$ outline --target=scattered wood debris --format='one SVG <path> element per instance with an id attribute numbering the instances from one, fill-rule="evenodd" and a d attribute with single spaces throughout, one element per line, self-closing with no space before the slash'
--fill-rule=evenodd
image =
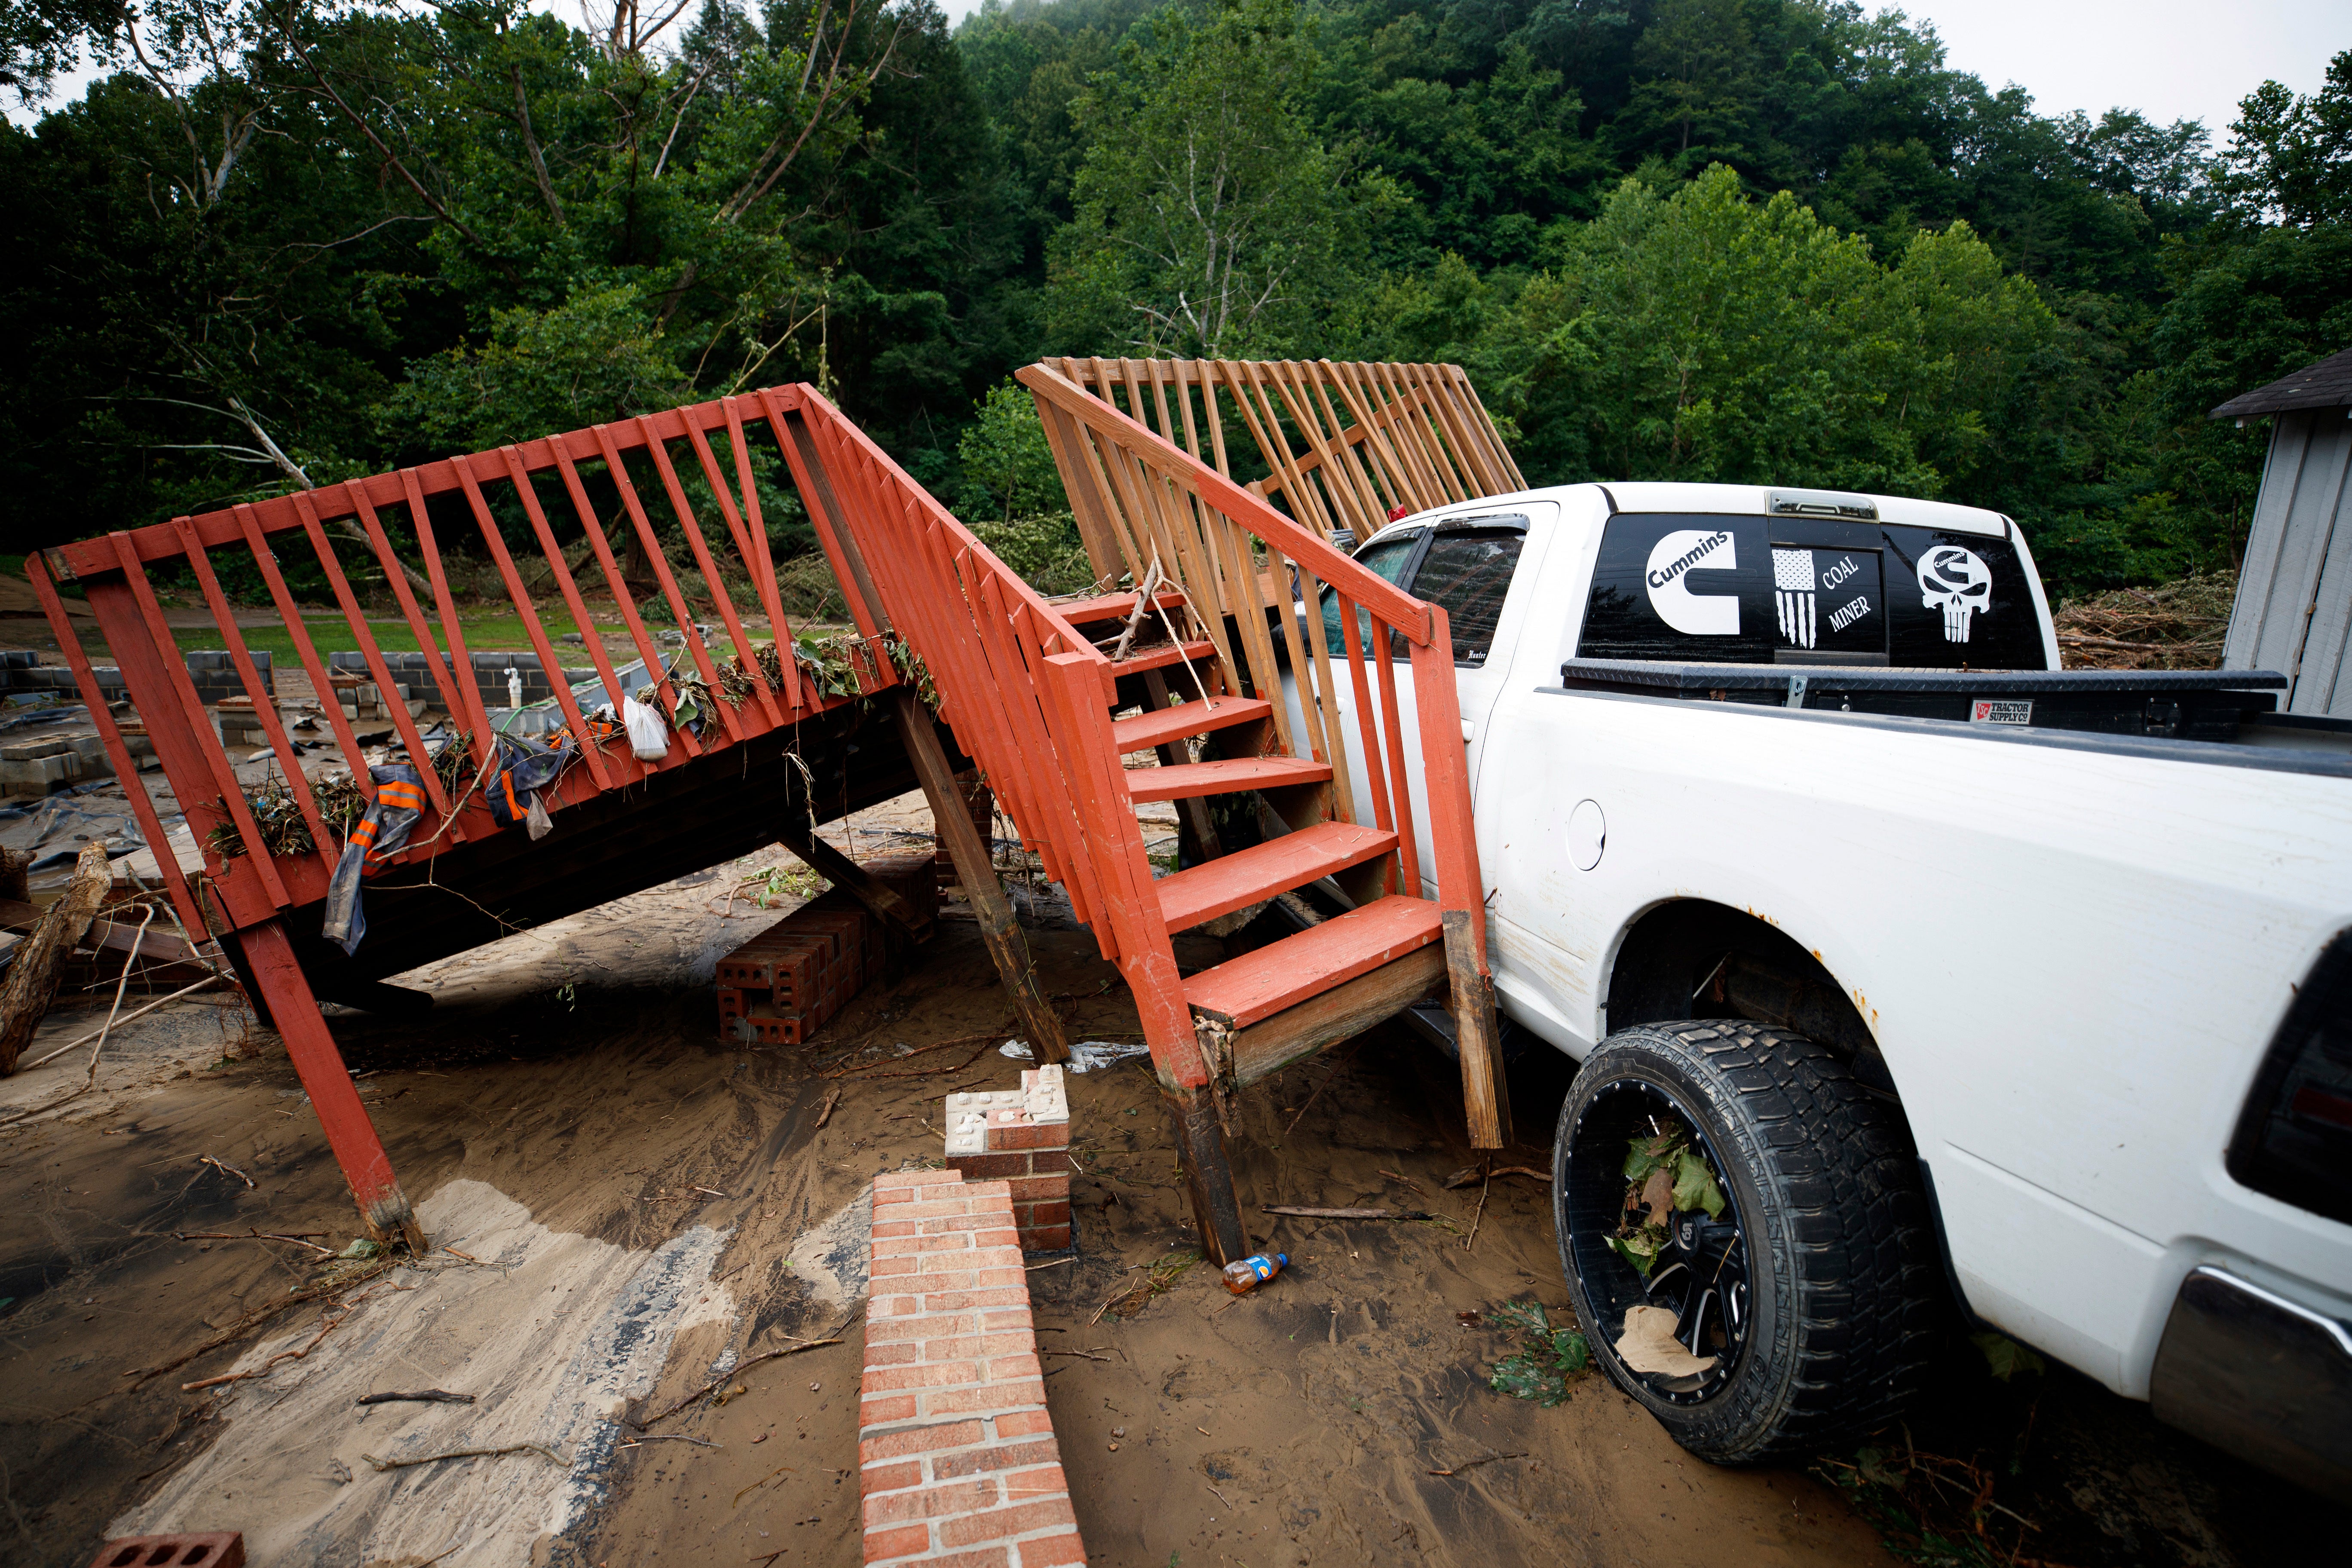
<path id="1" fill-rule="evenodd" d="M 354 1402 L 359 1406 L 401 1402 L 438 1403 L 472 1405 L 477 1397 L 469 1394 L 457 1394 L 437 1389 L 430 1389 L 414 1392 L 390 1392 L 373 1393 L 361 1396 Z"/>

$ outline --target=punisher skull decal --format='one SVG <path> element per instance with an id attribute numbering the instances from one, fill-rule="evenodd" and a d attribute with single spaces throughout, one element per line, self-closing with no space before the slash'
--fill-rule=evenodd
<path id="1" fill-rule="evenodd" d="M 1926 607 L 1943 611 L 1945 638 L 1948 643 L 1968 643 L 1973 615 L 1990 610 L 1990 572 L 1985 563 L 1972 552 L 1956 545 L 1942 544 L 1930 547 L 1921 557 L 1916 574 Z"/>

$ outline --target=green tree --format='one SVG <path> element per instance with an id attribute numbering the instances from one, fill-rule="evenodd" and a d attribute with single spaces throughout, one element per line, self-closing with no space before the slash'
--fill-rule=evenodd
<path id="1" fill-rule="evenodd" d="M 1302 110 L 1302 96 L 1318 60 L 1293 0 L 1224 0 L 1199 20 L 1173 9 L 1158 14 L 1123 51 L 1118 70 L 1099 80 L 1077 101 L 1076 119 L 1089 143 L 1075 181 L 1076 217 L 1057 237 L 1047 306 L 1050 327 L 1065 342 L 1121 342 L 1144 353 L 1210 357 L 1276 351 L 1299 340 L 1343 283 L 1352 244 L 1395 195 L 1386 181 L 1359 174 L 1318 139 Z"/>

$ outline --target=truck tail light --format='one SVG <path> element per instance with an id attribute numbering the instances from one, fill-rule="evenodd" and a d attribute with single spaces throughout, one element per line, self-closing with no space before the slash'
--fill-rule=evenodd
<path id="1" fill-rule="evenodd" d="M 2352 1223 L 2352 931 L 2344 931 L 2329 943 L 2297 993 L 2247 1101 L 2228 1153 L 2227 1170 L 2242 1184 L 2328 1218 Z"/>

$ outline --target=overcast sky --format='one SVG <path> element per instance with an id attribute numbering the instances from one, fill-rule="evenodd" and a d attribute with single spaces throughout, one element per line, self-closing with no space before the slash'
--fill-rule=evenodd
<path id="1" fill-rule="evenodd" d="M 2266 79 L 2277 79 L 2304 94 L 2317 90 L 2332 55 L 2352 47 L 2352 4 L 2345 0 L 2243 0 L 2228 7 L 2207 0 L 1916 0 L 1893 8 L 1932 22 L 1948 47 L 1950 64 L 1979 75 L 1994 89 L 2013 82 L 2027 89 L 2043 113 L 2130 107 L 2160 122 L 2196 118 L 2222 141 L 2239 100 Z M 543 6 L 578 22 L 577 0 L 541 0 Z M 952 18 L 976 9 L 980 0 L 940 0 Z M 79 94 L 80 82 L 59 82 L 56 104 Z M 11 106 L 8 118 L 23 125 L 37 118 Z"/>

